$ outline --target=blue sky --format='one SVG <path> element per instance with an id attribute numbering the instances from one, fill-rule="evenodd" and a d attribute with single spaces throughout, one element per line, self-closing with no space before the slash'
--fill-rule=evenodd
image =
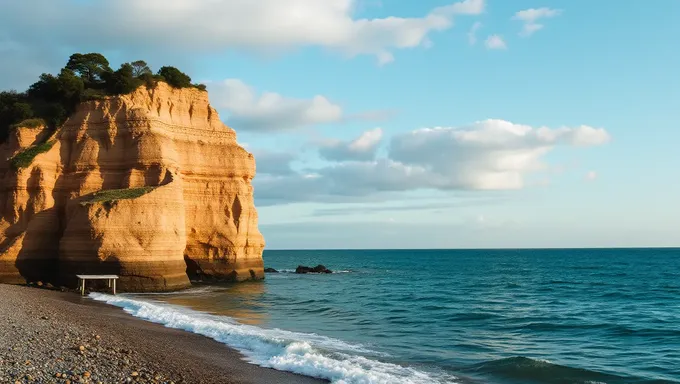
<path id="1" fill-rule="evenodd" d="M 73 52 L 97 51 L 106 54 L 114 66 L 143 57 L 155 68 L 173 64 L 209 86 L 212 104 L 259 162 L 254 184 L 261 228 L 269 248 L 396 248 L 679 246 L 680 211 L 677 143 L 680 139 L 680 1 L 484 0 L 354 0 L 151 1 L 0 0 L 0 74 L 0 88 L 25 88 L 42 72 L 56 72 Z"/>

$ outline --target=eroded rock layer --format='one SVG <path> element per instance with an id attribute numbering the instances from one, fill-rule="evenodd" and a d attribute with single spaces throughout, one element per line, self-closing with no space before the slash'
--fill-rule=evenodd
<path id="1" fill-rule="evenodd" d="M 189 278 L 232 280 L 258 279 L 263 277 L 262 253 L 264 240 L 258 229 L 251 182 L 255 174 L 255 161 L 252 155 L 238 145 L 234 131 L 223 124 L 209 103 L 207 93 L 194 89 L 174 89 L 161 82 L 155 89 L 141 88 L 131 94 L 81 104 L 75 114 L 52 136 L 46 129 L 18 128 L 0 150 L 0 282 L 51 281 L 73 285 L 76 274 L 111 273 L 121 275 L 121 289 L 140 291 L 176 289 L 189 286 Z M 17 169 L 4 159 L 23 153 L 29 146 L 49 140 L 52 146 L 32 159 L 28 167 Z"/>

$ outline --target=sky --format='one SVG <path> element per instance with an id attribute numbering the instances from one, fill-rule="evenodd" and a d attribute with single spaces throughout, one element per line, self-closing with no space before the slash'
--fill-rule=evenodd
<path id="1" fill-rule="evenodd" d="M 74 52 L 102 52 L 115 68 L 122 63 L 144 58 L 153 68 L 172 64 L 208 86 L 211 102 L 225 123 L 236 130 L 239 142 L 256 156 L 255 201 L 268 249 L 395 248 L 499 248 L 680 246 L 680 153 L 680 1 L 502 0 L 149 0 L 0 0 L 0 89 L 25 89 L 43 72 L 56 73 Z"/>

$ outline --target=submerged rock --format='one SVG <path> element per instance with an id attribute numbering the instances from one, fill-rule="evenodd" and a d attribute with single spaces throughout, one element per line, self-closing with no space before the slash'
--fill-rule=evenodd
<path id="1" fill-rule="evenodd" d="M 333 272 L 325 267 L 326 266 L 320 265 L 315 266 L 317 267 L 312 267 L 302 266 L 300 265 L 296 268 L 295 273 L 299 274 L 314 273 L 331 273 Z"/>
<path id="2" fill-rule="evenodd" d="M 266 273 L 279 273 L 279 271 L 273 268 L 265 268 L 264 271 Z"/>

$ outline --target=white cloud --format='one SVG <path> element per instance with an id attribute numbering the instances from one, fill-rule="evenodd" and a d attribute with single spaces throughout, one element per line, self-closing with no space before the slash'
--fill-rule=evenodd
<path id="1" fill-rule="evenodd" d="M 593 171 L 589 171 L 585 176 L 585 179 L 588 181 L 592 181 L 596 180 L 598 176 L 597 172 Z"/>
<path id="2" fill-rule="evenodd" d="M 568 132 L 569 139 L 572 144 L 578 146 L 586 146 L 597 145 L 602 144 L 608 142 L 611 138 L 609 134 L 603 129 L 598 129 L 588 126 L 583 125 L 579 127 Z M 566 127 L 561 130 L 567 129 Z"/>
<path id="3" fill-rule="evenodd" d="M 218 110 L 226 112 L 224 116 L 228 124 L 239 131 L 267 132 L 282 131 L 289 131 L 308 126 L 327 123 L 334 123 L 352 121 L 376 121 L 389 119 L 395 115 L 397 111 L 385 110 L 372 110 L 346 115 L 341 106 L 332 102 L 321 94 L 305 99 L 287 97 L 277 93 L 267 91 L 258 93 L 255 88 L 238 79 L 227 79 L 219 82 L 205 82 L 209 88 L 211 103 Z"/>
<path id="4" fill-rule="evenodd" d="M 319 152 L 321 156 L 328 160 L 335 161 L 358 160 L 371 160 L 375 158 L 377 148 L 382 139 L 383 133 L 382 128 L 377 128 L 364 132 L 361 136 L 354 140 L 348 142 L 339 140 L 326 140 L 320 144 Z"/>
<path id="5" fill-rule="evenodd" d="M 545 25 L 538 23 L 539 20 L 549 18 L 555 17 L 561 14 L 562 10 L 543 7 L 541 8 L 532 8 L 520 11 L 519 11 L 514 15 L 513 19 L 523 22 L 523 28 L 519 35 L 527 37 L 530 36 L 537 31 L 542 29 Z"/>
<path id="6" fill-rule="evenodd" d="M 256 150 L 253 154 L 256 160 L 256 174 L 260 175 L 264 174 L 271 175 L 292 175 L 294 172 L 291 166 L 291 164 L 296 158 L 295 154 L 282 152 L 277 152 L 262 150 Z"/>
<path id="7" fill-rule="evenodd" d="M 497 35 L 490 35 L 485 41 L 485 46 L 489 49 L 496 50 L 500 50 L 507 49 L 507 46 L 504 40 L 501 36 Z"/>
<path id="8" fill-rule="evenodd" d="M 337 122 L 343 119 L 342 108 L 320 95 L 307 99 L 288 98 L 273 92 L 264 92 L 258 96 L 254 88 L 237 79 L 228 79 L 217 83 L 209 83 L 211 102 L 215 108 L 226 110 L 229 114 L 227 120 L 228 124 L 239 130 L 247 130 L 263 132 L 295 129 L 301 127 L 315 124 Z"/>
<path id="9" fill-rule="evenodd" d="M 470 29 L 468 33 L 468 41 L 470 45 L 475 45 L 477 41 L 477 37 L 476 34 L 478 30 L 482 27 L 482 23 L 480 22 L 475 22 Z"/>
<path id="10" fill-rule="evenodd" d="M 439 188 L 488 189 L 518 189 L 524 186 L 524 174 L 545 169 L 542 158 L 556 145 L 577 146 L 593 146 L 606 143 L 609 139 L 609 135 L 605 130 L 584 126 L 572 128 L 565 127 L 554 129 L 543 127 L 535 128 L 502 120 L 486 120 L 461 128 L 440 127 L 419 129 L 410 133 L 393 137 L 389 154 L 392 159 L 403 163 L 423 167 L 441 179 L 443 183 Z"/>
<path id="11" fill-rule="evenodd" d="M 525 179 L 527 175 L 548 170 L 545 158 L 555 147 L 594 146 L 605 144 L 611 139 L 605 129 L 586 126 L 553 128 L 528 126 L 501 120 L 485 120 L 463 127 L 447 127 L 423 128 L 395 136 L 391 139 L 386 157 L 357 162 L 357 157 L 345 156 L 343 161 L 313 169 L 305 170 L 304 174 L 313 174 L 315 177 L 304 177 L 302 173 L 283 177 L 255 179 L 256 198 L 263 203 L 275 204 L 296 201 L 338 201 L 357 200 L 386 193 L 412 191 L 421 189 L 438 190 L 510 190 L 523 188 L 528 184 Z M 366 140 L 367 146 L 372 148 L 374 141 Z M 335 159 L 344 158 L 336 155 Z"/>
<path id="12" fill-rule="evenodd" d="M 223 0 L 200 1 L 190 0 L 102 0 L 94 2 L 81 2 L 46 0 L 29 0 L 15 1 L 1 0 L 3 12 L 0 16 L 0 35 L 6 33 L 19 42 L 58 41 L 65 46 L 97 45 L 100 50 L 120 49 L 121 41 L 128 45 L 163 47 L 175 51 L 180 48 L 213 52 L 232 48 L 265 51 L 276 51 L 305 46 L 318 46 L 338 51 L 349 57 L 360 55 L 374 55 L 382 65 L 393 60 L 393 51 L 430 44 L 428 37 L 433 32 L 446 30 L 452 27 L 456 15 L 480 14 L 484 9 L 484 0 L 466 0 L 433 9 L 422 17 L 402 17 L 394 16 L 371 19 L 358 19 L 352 16 L 358 4 L 353 0 L 249 0 L 245 1 Z M 44 30 L 51 30 L 50 34 L 43 34 Z"/>

